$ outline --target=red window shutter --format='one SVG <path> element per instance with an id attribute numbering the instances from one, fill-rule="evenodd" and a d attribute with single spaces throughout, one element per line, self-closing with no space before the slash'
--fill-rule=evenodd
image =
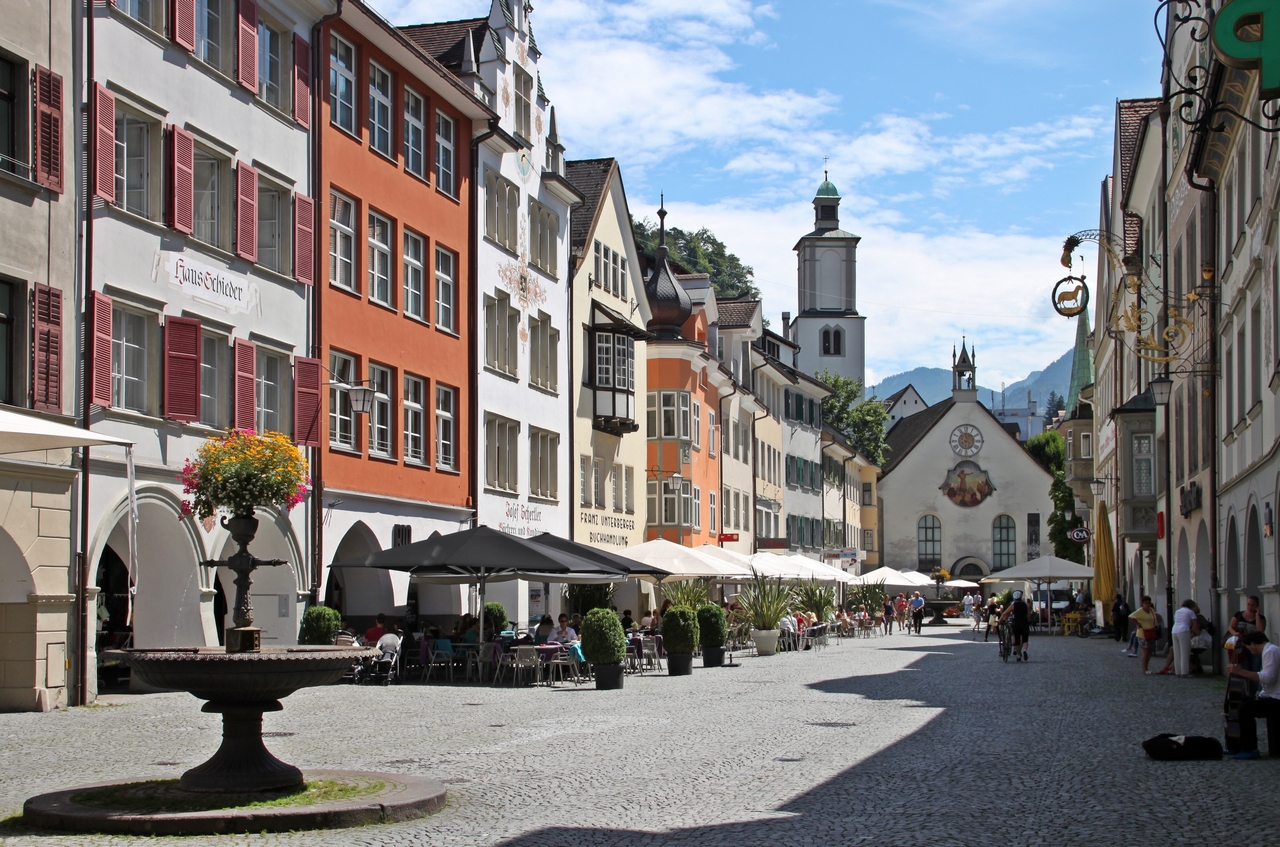
<path id="1" fill-rule="evenodd" d="M 110 203 L 115 203 L 115 97 L 100 84 L 95 83 L 93 101 L 93 149 L 94 155 L 93 188 L 94 196 Z"/>
<path id="2" fill-rule="evenodd" d="M 165 417 L 179 421 L 197 421 L 200 416 L 201 338 L 201 324 L 199 320 L 177 317 L 166 317 L 164 328 L 164 381 L 163 392 Z"/>
<path id="3" fill-rule="evenodd" d="M 61 375 L 62 324 L 62 290 L 38 283 L 34 287 L 34 325 L 33 354 L 34 362 L 33 385 L 33 404 L 36 409 L 61 413 L 60 383 Z"/>
<path id="4" fill-rule="evenodd" d="M 170 0 L 169 6 L 170 18 L 170 34 L 172 39 L 189 52 L 195 52 L 195 28 L 196 6 L 195 0 Z"/>
<path id="5" fill-rule="evenodd" d="M 172 126 L 170 130 L 169 160 L 170 212 L 170 225 L 175 229 L 190 235 L 193 231 L 194 213 L 194 139 L 192 135 L 176 126 Z"/>
<path id="6" fill-rule="evenodd" d="M 294 384 L 294 441 L 298 446 L 321 447 L 321 402 L 322 366 L 320 360 L 301 357 L 296 357 L 295 361 Z"/>
<path id="7" fill-rule="evenodd" d="M 237 193 L 236 210 L 236 254 L 252 262 L 257 262 L 257 217 L 258 175 L 256 170 L 243 162 L 238 162 L 236 170 L 236 189 Z"/>
<path id="8" fill-rule="evenodd" d="M 233 428 L 243 430 L 254 430 L 256 425 L 256 343 L 235 338 L 234 347 L 234 365 Z"/>
<path id="9" fill-rule="evenodd" d="M 258 22 L 257 5 L 255 0 L 238 0 L 238 42 L 237 79 L 241 86 L 256 94 L 258 89 L 258 56 L 257 33 Z"/>
<path id="10" fill-rule="evenodd" d="M 305 128 L 309 128 L 310 122 L 311 90 L 310 48 L 307 41 L 295 34 L 293 40 L 293 66 L 294 70 L 293 105 L 293 116 L 298 124 Z"/>
<path id="11" fill-rule="evenodd" d="M 35 163 L 35 181 L 60 194 L 63 190 L 62 164 L 63 156 L 63 82 L 61 76 L 37 65 L 35 69 L 36 84 L 35 135 L 34 155 Z"/>
<path id="12" fill-rule="evenodd" d="M 92 338 L 91 403 L 106 408 L 112 406 L 112 326 L 113 304 L 112 298 L 96 290 L 92 295 L 92 306 L 89 331 Z"/>
<path id="13" fill-rule="evenodd" d="M 296 280 L 307 285 L 313 284 L 314 278 L 314 202 L 311 198 L 301 194 L 294 194 L 294 231 L 293 235 L 294 257 L 294 276 Z"/>

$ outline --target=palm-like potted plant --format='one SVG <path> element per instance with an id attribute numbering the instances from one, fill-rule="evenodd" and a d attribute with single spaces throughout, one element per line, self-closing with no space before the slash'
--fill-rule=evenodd
<path id="1" fill-rule="evenodd" d="M 581 640 L 584 657 L 592 666 L 597 690 L 623 689 L 624 668 L 622 664 L 626 655 L 627 642 L 619 618 L 610 609 L 596 608 L 587 613 L 582 626 Z"/>
<path id="2" fill-rule="evenodd" d="M 726 643 L 728 636 L 728 627 L 725 613 L 721 607 L 712 603 L 707 603 L 697 608 L 697 620 L 702 650 L 704 667 L 722 667 Z"/>
<path id="3" fill-rule="evenodd" d="M 697 616 L 693 609 L 685 606 L 671 606 L 663 616 L 662 623 L 663 646 L 666 653 L 669 675 L 690 675 L 692 670 L 693 653 L 699 643 L 699 626 Z"/>
<path id="4" fill-rule="evenodd" d="M 830 614 L 835 610 L 836 598 L 834 589 L 819 582 L 815 578 L 800 582 L 794 587 L 794 596 L 796 605 L 803 611 L 812 615 L 820 622 L 825 622 Z"/>
<path id="5" fill-rule="evenodd" d="M 792 601 L 792 590 L 779 578 L 771 578 L 753 571 L 751 579 L 743 587 L 738 600 L 746 618 L 752 627 L 751 634 L 759 655 L 775 655 L 780 632 L 778 626 L 781 619 L 789 611 Z"/>

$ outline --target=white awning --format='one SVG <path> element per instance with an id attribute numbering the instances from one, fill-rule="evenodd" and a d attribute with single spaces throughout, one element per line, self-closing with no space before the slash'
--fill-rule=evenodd
<path id="1" fill-rule="evenodd" d="M 42 451 L 72 447 L 108 445 L 133 446 L 128 440 L 93 432 L 82 428 L 50 421 L 44 418 L 0 408 L 0 454 Z"/>

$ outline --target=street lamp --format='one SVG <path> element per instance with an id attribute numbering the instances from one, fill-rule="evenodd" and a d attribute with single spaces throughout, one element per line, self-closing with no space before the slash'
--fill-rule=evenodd
<path id="1" fill-rule="evenodd" d="M 1095 497 L 1101 497 L 1104 493 L 1106 482 L 1104 479 L 1098 478 L 1090 481 L 1089 486 L 1092 493 Z"/>
<path id="2" fill-rule="evenodd" d="M 353 411 L 357 414 L 369 414 L 372 410 L 375 396 L 375 392 L 372 387 L 361 384 L 357 384 L 351 386 L 348 390 L 349 397 Z"/>
<path id="3" fill-rule="evenodd" d="M 1170 397 L 1173 383 L 1167 374 L 1163 374 L 1150 380 L 1148 385 L 1153 395 L 1154 401 L 1156 405 L 1163 406 L 1167 405 Z"/>

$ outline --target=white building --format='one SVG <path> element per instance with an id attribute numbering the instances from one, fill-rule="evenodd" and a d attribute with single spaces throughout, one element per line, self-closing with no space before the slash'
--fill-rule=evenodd
<path id="1" fill-rule="evenodd" d="M 200 566 L 235 550 L 224 528 L 182 516 L 179 471 L 207 437 L 231 426 L 285 432 L 301 444 L 318 445 L 319 362 L 307 357 L 313 221 L 308 134 L 312 113 L 312 25 L 335 5 L 315 0 L 261 0 L 256 5 L 202 0 L 191 4 L 116 3 L 93 7 L 97 45 L 84 96 L 90 105 L 91 189 L 98 201 L 86 226 L 86 269 L 95 300 L 85 330 L 94 429 L 136 442 L 138 518 L 136 565 L 131 565 L 124 463 L 105 454 L 92 459 L 87 554 L 105 613 L 101 646 L 170 647 L 219 644 L 233 590 L 228 576 Z M 259 509 L 260 530 L 251 550 L 259 557 L 287 560 L 287 567 L 260 569 L 254 576 L 253 604 L 265 644 L 295 643 L 298 614 L 312 584 L 305 563 L 309 504 L 288 514 Z"/>
<path id="2" fill-rule="evenodd" d="M 888 454 L 878 488 L 881 530 L 880 564 L 895 568 L 928 572 L 941 565 L 954 576 L 983 577 L 1052 551 L 1043 534 L 1046 520 L 1053 508 L 1048 492 L 1053 478 L 977 399 L 975 367 L 965 347 L 955 362 L 952 397 L 898 421 L 888 433 Z"/>
<path id="3" fill-rule="evenodd" d="M 926 409 L 928 405 L 913 385 L 909 384 L 881 401 L 888 412 L 887 428 L 891 428 L 896 421 Z"/>
<path id="4" fill-rule="evenodd" d="M 789 365 L 775 360 L 770 362 L 784 378 L 782 394 L 782 447 L 784 474 L 783 508 L 785 535 L 792 549 L 819 559 L 823 548 L 823 522 L 824 516 L 822 458 L 822 400 L 831 394 L 830 389 L 824 383 Z M 778 344 L 777 350 L 789 359 L 795 355 L 795 346 L 766 329 L 764 339 L 766 351 Z"/>

